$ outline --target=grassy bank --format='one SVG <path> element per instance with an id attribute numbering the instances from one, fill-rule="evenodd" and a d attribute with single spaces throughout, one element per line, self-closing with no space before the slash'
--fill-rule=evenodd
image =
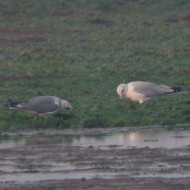
<path id="1" fill-rule="evenodd" d="M 186 123 L 190 123 L 190 94 L 181 94 L 173 96 L 162 97 L 152 102 L 141 105 L 131 102 L 121 101 L 116 94 L 116 88 L 119 83 L 140 80 L 169 85 L 178 85 L 186 87 L 190 86 L 190 74 L 189 57 L 190 53 L 189 42 L 190 32 L 189 28 L 190 20 L 190 3 L 186 0 L 162 0 L 158 1 L 148 0 L 98 0 L 94 1 L 82 0 L 78 1 L 54 0 L 9 0 L 0 2 L 0 69 L 0 130 L 18 130 L 30 128 L 46 128 L 91 127 L 124 126 Z M 73 106 L 73 114 L 62 114 L 52 118 L 42 119 L 35 119 L 22 113 L 4 109 L 3 104 L 10 98 L 17 100 L 26 100 L 37 95 L 54 95 L 70 101 Z"/>

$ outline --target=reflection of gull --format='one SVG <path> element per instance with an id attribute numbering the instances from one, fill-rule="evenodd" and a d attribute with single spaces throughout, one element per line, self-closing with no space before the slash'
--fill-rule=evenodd
<path id="1" fill-rule="evenodd" d="M 171 87 L 164 85 L 159 85 L 152 83 L 148 82 L 136 81 L 135 82 L 131 82 L 127 84 L 120 84 L 117 88 L 117 92 L 120 97 L 120 98 L 124 98 L 129 99 L 132 101 L 139 102 L 140 104 L 148 100 L 150 100 L 156 97 L 168 94 L 170 94 L 183 91 L 181 87 Z"/>
<path id="2" fill-rule="evenodd" d="M 136 146 L 138 147 L 142 144 L 144 136 L 142 133 L 136 132 L 132 132 L 128 133 L 121 133 L 119 136 L 119 142 L 120 144 L 126 146 L 124 145 L 131 146 Z"/>
<path id="3" fill-rule="evenodd" d="M 141 135 L 137 132 L 138 133 L 134 132 L 129 132 L 131 133 L 122 133 L 119 135 L 119 139 L 117 140 L 119 140 L 119 144 L 121 145 L 125 145 L 128 141 L 129 144 L 136 142 L 139 142 L 141 138 Z"/>
<path id="4" fill-rule="evenodd" d="M 126 143 L 126 134 L 125 133 L 121 133 L 118 137 L 119 144 L 121 145 L 125 145 Z"/>
<path id="5" fill-rule="evenodd" d="M 129 133 L 129 142 L 132 142 L 139 141 L 139 134 L 134 132 L 130 132 L 132 133 Z"/>

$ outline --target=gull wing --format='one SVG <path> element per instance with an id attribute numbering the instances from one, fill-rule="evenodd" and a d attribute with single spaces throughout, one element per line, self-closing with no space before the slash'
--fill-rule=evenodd
<path id="1" fill-rule="evenodd" d="M 145 82 L 135 82 L 131 84 L 133 89 L 133 91 L 138 93 L 143 94 L 147 97 L 154 97 L 170 93 L 174 92 L 173 91 L 169 86 L 162 85 L 158 85 L 153 83 Z"/>
<path id="2" fill-rule="evenodd" d="M 26 102 L 21 103 L 20 106 L 22 106 L 23 109 L 30 111 L 39 113 L 56 112 L 59 108 L 59 104 L 56 97 L 48 96 L 41 96 L 33 98 Z"/>

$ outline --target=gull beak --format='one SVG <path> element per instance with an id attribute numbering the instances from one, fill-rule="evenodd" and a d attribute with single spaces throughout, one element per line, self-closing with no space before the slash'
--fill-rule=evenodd
<path id="1" fill-rule="evenodd" d="M 70 106 L 69 106 L 64 109 L 67 111 L 72 111 L 72 107 Z"/>

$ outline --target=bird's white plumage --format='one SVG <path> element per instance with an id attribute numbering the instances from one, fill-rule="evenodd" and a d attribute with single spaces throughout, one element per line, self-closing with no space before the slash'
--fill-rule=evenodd
<path id="1" fill-rule="evenodd" d="M 120 98 L 124 98 L 129 99 L 136 102 L 142 103 L 149 100 L 153 99 L 156 97 L 164 95 L 169 93 L 173 93 L 174 91 L 171 87 L 164 85 L 158 85 L 153 83 L 140 81 L 134 81 L 136 82 L 131 82 L 127 84 L 120 84 L 117 88 L 117 92 L 120 97 Z"/>

